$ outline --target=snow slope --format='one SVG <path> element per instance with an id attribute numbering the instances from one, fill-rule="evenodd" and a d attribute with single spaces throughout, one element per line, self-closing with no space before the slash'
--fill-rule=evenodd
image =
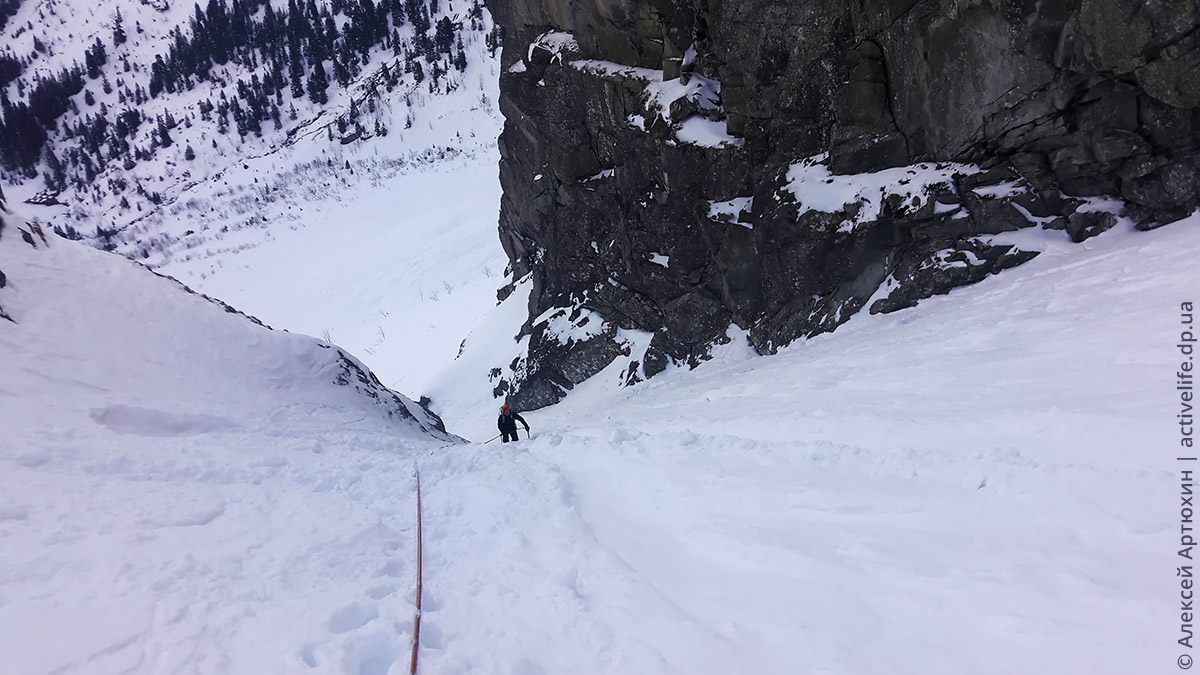
<path id="1" fill-rule="evenodd" d="M 618 389 L 623 363 L 594 378 L 553 408 L 528 413 L 535 437 L 516 446 L 464 448 L 425 464 L 454 474 L 427 488 L 427 527 L 443 527 L 446 541 L 432 542 L 426 587 L 441 607 L 427 616 L 455 633 L 430 646 L 431 672 L 897 674 L 1167 672 L 1180 652 L 1178 603 L 1178 391 L 1180 302 L 1196 300 L 1200 215 L 1152 233 L 1115 231 L 1076 246 L 1061 233 L 1022 233 L 1024 247 L 1042 248 L 1043 255 L 1024 267 L 891 315 L 857 317 L 840 330 L 761 358 L 734 342 L 694 372 L 674 370 L 632 388 Z M 489 383 L 457 384 L 489 361 L 468 342 L 465 358 L 433 392 L 434 406 L 457 432 L 480 440 L 492 436 Z M 501 336 L 522 315 L 506 303 L 479 328 Z M 471 556 L 457 540 L 469 529 Z"/>
<path id="2" fill-rule="evenodd" d="M 287 196 L 261 208 L 271 226 L 232 234 L 211 249 L 197 247 L 183 257 L 161 263 L 159 269 L 273 324 L 316 336 L 326 336 L 366 359 L 388 386 L 415 394 L 422 393 L 435 375 L 455 358 L 460 343 L 481 315 L 493 308 L 507 261 L 495 235 L 500 193 L 495 166 L 493 134 L 491 150 L 406 169 L 383 171 L 363 166 L 374 185 L 358 182 L 323 189 L 319 194 Z"/>
<path id="3" fill-rule="evenodd" d="M 757 358 L 736 340 L 695 371 L 672 370 L 634 388 L 616 388 L 618 363 L 552 408 L 527 414 L 536 434 L 515 444 L 452 445 L 393 422 L 347 387 L 330 387 L 329 350 L 306 338 L 264 331 L 119 260 L 58 240 L 35 252 L 6 232 L 0 240 L 0 265 L 11 281 L 0 302 L 21 323 L 0 325 L 0 422 L 0 648 L 18 673 L 406 673 L 414 584 L 414 469 L 420 469 L 424 498 L 424 603 L 420 673 L 660 673 L 899 674 L 1124 673 L 1166 670 L 1178 654 L 1178 476 L 1175 472 L 1179 303 L 1195 299 L 1198 216 L 1151 233 L 1114 231 L 1075 246 L 1060 233 L 1042 233 L 1043 256 L 1021 268 L 892 315 L 857 317 L 839 331 Z M 433 400 L 454 431 L 478 440 L 491 438 L 494 409 L 485 376 L 441 380 Z M 466 361 L 506 349 L 488 339 L 524 316 L 506 302 L 478 326 L 463 355 Z"/>
<path id="4" fill-rule="evenodd" d="M 517 445 L 458 444 L 390 417 L 329 346 L 310 338 L 268 331 L 121 260 L 59 240 L 34 251 L 9 230 L 0 235 L 1 306 L 18 321 L 0 329 L 0 653 L 17 673 L 393 673 L 405 671 L 414 591 L 414 468 L 421 471 L 426 510 L 422 673 L 722 673 L 895 674 L 1127 673 L 1169 668 L 1178 654 L 1177 391 L 1179 305 L 1197 288 L 1198 216 L 1151 233 L 1116 230 L 1075 246 L 1053 231 L 1006 234 L 1046 253 L 1023 267 L 888 316 L 858 316 L 842 328 L 765 358 L 753 357 L 739 335 L 697 371 L 671 370 L 632 388 L 620 388 L 621 360 L 552 408 L 527 414 L 536 436 Z M 494 242 L 494 135 L 483 134 L 426 164 L 423 146 L 352 147 L 326 159 L 317 145 L 239 164 L 159 215 L 170 236 L 151 262 L 273 323 L 351 341 L 391 382 L 417 383 L 454 432 L 479 442 L 494 436 L 491 368 L 507 365 L 523 348 L 513 337 L 527 316 L 523 287 L 489 313 L 502 259 Z M 473 114 L 467 106 L 443 111 L 443 132 Z M 437 373 L 470 330 L 461 358 Z"/>
<path id="5" fill-rule="evenodd" d="M 313 338 L 268 330 L 124 259 L 58 238 L 32 248 L 17 233 L 18 219 L 8 216 L 0 236 L 0 268 L 7 277 L 0 304 L 16 323 L 0 320 L 0 561 L 0 647 L 4 673 L 199 673 L 282 672 L 279 665 L 317 672 L 379 672 L 407 649 L 402 636 L 379 621 L 412 622 L 413 456 L 453 442 L 422 409 L 372 383 L 355 359 Z"/>

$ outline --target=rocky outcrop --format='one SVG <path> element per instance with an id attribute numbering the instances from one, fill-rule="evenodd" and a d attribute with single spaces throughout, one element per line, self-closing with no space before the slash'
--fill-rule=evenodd
<path id="1" fill-rule="evenodd" d="M 530 278 L 529 352 L 497 389 L 525 408 L 545 405 L 621 356 L 629 357 L 628 381 L 654 375 L 671 363 L 696 364 L 737 325 L 760 352 L 770 352 L 800 337 L 832 330 L 857 311 L 890 312 L 1022 263 L 1037 253 L 1019 250 L 1003 233 L 1030 227 L 1055 229 L 1078 242 L 1126 220 L 1145 230 L 1183 218 L 1200 205 L 1200 8 L 1189 0 L 829 0 L 506 0 L 491 7 L 504 32 L 501 85 L 502 135 L 500 235 L 515 279 Z M 579 339 L 547 342 L 539 325 L 555 312 L 595 312 L 608 326 Z M 652 333 L 641 353 L 623 335 Z"/>

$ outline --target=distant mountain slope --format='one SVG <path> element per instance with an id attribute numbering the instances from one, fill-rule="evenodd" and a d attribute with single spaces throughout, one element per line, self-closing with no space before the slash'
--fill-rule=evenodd
<path id="1" fill-rule="evenodd" d="M 43 239 L 29 223 L 4 210 L 0 242 L 0 267 L 6 280 L 0 289 L 0 305 L 6 317 L 0 337 L 0 379 L 3 383 L 3 427 L 11 448 L 34 445 L 36 436 L 55 425 L 98 425 L 118 434 L 172 437 L 271 423 L 324 428 L 334 420 L 387 425 L 403 437 L 446 437 L 441 421 L 415 403 L 382 386 L 363 364 L 337 347 L 309 337 L 271 330 L 220 302 L 197 295 L 185 287 L 126 260 L 50 235 Z"/>
<path id="2" fill-rule="evenodd" d="M 486 11 L 478 0 L 347 0 L 292 2 L 279 7 L 257 0 L 212 0 L 203 6 L 171 1 L 94 3 L 48 0 L 22 3 L 2 31 L 6 49 L 0 56 L 0 178 L 15 184 L 9 198 L 60 207 L 37 211 L 66 234 L 148 259 L 201 228 L 180 213 L 179 199 L 212 214 L 223 195 L 202 194 L 198 203 L 195 188 L 217 180 L 229 201 L 263 198 L 243 191 L 276 191 L 290 177 L 324 186 L 387 138 L 385 163 L 408 165 L 476 151 L 480 144 L 459 134 L 461 128 L 495 126 L 495 56 L 499 41 Z M 449 110 L 474 112 L 472 125 L 441 123 L 450 98 Z M 230 173 L 266 156 L 272 163 L 251 175 Z"/>

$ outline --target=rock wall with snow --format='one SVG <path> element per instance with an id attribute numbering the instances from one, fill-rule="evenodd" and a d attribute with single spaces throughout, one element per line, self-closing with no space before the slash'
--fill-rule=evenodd
<path id="1" fill-rule="evenodd" d="M 498 391 L 526 408 L 548 404 L 631 348 L 621 331 L 652 331 L 650 346 L 626 375 L 630 381 L 653 375 L 672 362 L 695 364 L 737 324 L 760 352 L 771 352 L 795 339 L 834 329 L 860 309 L 889 312 L 1021 263 L 1037 254 L 990 242 L 991 234 L 1028 227 L 1058 228 L 1078 242 L 1128 218 L 1144 230 L 1180 219 L 1197 208 L 1200 164 L 1200 9 L 1189 0 L 1068 0 L 1064 1 L 848 0 L 815 3 L 772 0 L 509 0 L 491 7 L 506 36 L 501 65 L 502 151 L 500 233 L 516 279 L 531 276 L 529 350 L 508 374 L 494 374 Z M 606 325 L 566 341 L 546 327 L 552 319 L 591 313 L 602 315 Z"/>

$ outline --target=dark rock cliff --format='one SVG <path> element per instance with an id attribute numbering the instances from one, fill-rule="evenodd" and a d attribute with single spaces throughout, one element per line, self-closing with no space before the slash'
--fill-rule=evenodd
<path id="1" fill-rule="evenodd" d="M 1200 4 L 1187 0 L 493 0 L 492 12 L 504 30 L 501 89 L 506 125 L 502 136 L 500 236 L 516 279 L 531 283 L 528 354 L 497 377 L 497 390 L 524 407 L 541 407 L 620 357 L 628 357 L 627 381 L 654 375 L 671 362 L 695 364 L 736 324 L 760 352 L 770 352 L 800 337 L 831 330 L 859 310 L 891 312 L 1036 256 L 995 235 L 1029 227 L 1057 229 L 1078 242 L 1127 219 L 1146 230 L 1185 217 L 1200 204 Z M 552 320 L 582 324 L 605 321 L 570 338 L 546 328 Z M 647 349 L 622 336 L 652 332 Z"/>

